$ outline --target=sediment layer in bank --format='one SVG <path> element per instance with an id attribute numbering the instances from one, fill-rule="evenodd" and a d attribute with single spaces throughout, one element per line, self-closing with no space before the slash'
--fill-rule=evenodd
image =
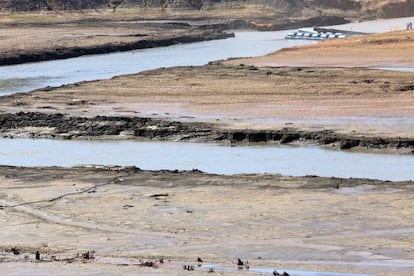
<path id="1" fill-rule="evenodd" d="M 3 120 L 3 133 L 13 132 L 14 123 L 19 129 L 31 127 L 52 127 L 55 136 L 65 135 L 69 137 L 111 135 L 137 137 L 174 139 L 253 141 L 259 142 L 274 141 L 290 142 L 306 140 L 322 144 L 335 144 L 339 148 L 365 147 L 372 148 L 403 148 L 411 150 L 414 137 L 412 118 L 414 102 L 412 73 L 371 70 L 362 68 L 257 67 L 240 64 L 232 66 L 213 63 L 205 66 L 191 67 L 164 68 L 131 75 L 121 76 L 108 80 L 85 82 L 54 88 L 47 88 L 0 98 L 0 108 Z M 144 120 L 154 120 L 154 126 L 145 128 Z M 40 136 L 49 135 L 40 129 Z M 37 129 L 32 136 L 39 135 Z"/>
<path id="2" fill-rule="evenodd" d="M 414 153 L 414 139 L 398 137 L 394 138 L 389 138 L 362 136 L 354 136 L 337 133 L 331 130 L 311 131 L 290 128 L 258 130 L 244 129 L 230 129 L 217 124 L 194 122 L 171 121 L 160 119 L 136 117 L 118 117 L 98 116 L 89 118 L 85 117 L 70 117 L 62 114 L 30 113 L 19 112 L 14 114 L 0 114 L 0 132 L 3 137 L 12 138 L 19 137 L 65 139 L 143 139 L 199 142 L 254 143 L 275 143 L 279 144 L 296 143 L 311 143 L 341 149 L 378 150 L 395 150 L 410 153 Z"/>
<path id="3" fill-rule="evenodd" d="M 87 55 L 103 54 L 158 47 L 169 46 L 184 43 L 189 43 L 234 37 L 233 33 L 224 32 L 220 30 L 191 28 L 188 24 L 178 25 L 161 24 L 150 27 L 132 23 L 128 26 L 112 23 L 111 26 L 80 26 L 76 27 L 58 26 L 26 27 L 16 27 L 5 30 L 0 30 L 0 35 L 4 38 L 0 45 L 0 65 L 8 65 L 71 58 Z"/>

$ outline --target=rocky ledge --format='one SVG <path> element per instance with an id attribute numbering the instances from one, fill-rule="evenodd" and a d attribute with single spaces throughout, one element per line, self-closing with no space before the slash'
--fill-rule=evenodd
<path id="1" fill-rule="evenodd" d="M 325 146 L 329 146 L 344 150 L 356 148 L 361 149 L 383 150 L 388 149 L 404 149 L 404 152 L 414 153 L 414 138 L 394 138 L 359 136 L 336 133 L 330 130 L 309 131 L 292 128 L 286 128 L 271 130 L 229 129 L 219 125 L 207 123 L 171 121 L 160 119 L 137 117 L 109 117 L 105 116 L 87 117 L 70 117 L 63 114 L 49 114 L 36 112 L 0 113 L 0 132 L 2 136 L 8 138 L 19 137 L 65 139 L 103 139 L 107 138 L 116 139 L 129 139 L 133 138 L 199 142 L 220 142 L 241 143 L 245 142 L 256 143 L 277 143 L 284 144 L 297 142 L 306 143 L 314 143 Z"/>

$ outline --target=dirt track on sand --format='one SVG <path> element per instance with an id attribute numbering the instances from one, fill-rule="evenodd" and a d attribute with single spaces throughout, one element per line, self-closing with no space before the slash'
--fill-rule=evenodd
<path id="1" fill-rule="evenodd" d="M 135 168 L 123 168 L 117 167 L 60 169 L 56 168 L 16 168 L 3 166 L 0 171 L 0 207 L 2 229 L 0 258 L 2 270 L 7 272 L 62 269 L 80 272 L 94 271 L 118 273 L 157 272 L 182 273 L 181 264 L 193 264 L 200 272 L 208 269 L 196 267 L 198 256 L 207 264 L 223 265 L 232 268 L 229 273 L 237 273 L 236 258 L 248 259 L 251 267 L 259 267 L 380 274 L 385 275 L 408 275 L 413 268 L 413 216 L 412 183 L 390 183 L 378 181 L 308 177 L 296 178 L 271 175 L 218 176 L 194 172 L 142 171 Z M 95 251 L 95 260 L 86 260 L 77 255 L 88 251 Z M 159 269 L 139 266 L 145 261 L 155 261 Z M 40 251 L 43 262 L 34 262 L 34 251 Z M 17 248 L 20 254 L 12 254 L 11 248 Z M 157 262 L 160 258 L 164 259 L 164 265 Z M 53 255 L 56 261 L 49 263 Z M 81 265 L 84 261 L 91 265 Z"/>

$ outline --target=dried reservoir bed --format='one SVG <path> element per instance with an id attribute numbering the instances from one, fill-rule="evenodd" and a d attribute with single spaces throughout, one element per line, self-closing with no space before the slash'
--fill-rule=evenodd
<path id="1" fill-rule="evenodd" d="M 181 273 L 181 264 L 195 264 L 198 256 L 206 263 L 235 267 L 237 258 L 248 259 L 251 267 L 262 267 L 392 275 L 409 275 L 413 267 L 413 187 L 411 182 L 394 183 L 368 180 L 309 177 L 291 177 L 276 175 L 251 175 L 217 176 L 198 172 L 158 171 L 142 171 L 133 167 L 23 168 L 1 166 L 0 174 L 0 195 L 2 234 L 0 238 L 0 260 L 2 268 L 9 272 L 25 272 L 37 269 L 89 272 L 98 271 L 106 273 L 168 272 Z M 95 260 L 77 256 L 88 251 L 95 251 Z M 157 263 L 158 270 L 142 265 L 145 260 Z M 40 251 L 43 261 L 34 261 L 36 251 Z M 164 264 L 159 263 L 160 258 L 165 260 Z"/>
<path id="2" fill-rule="evenodd" d="M 128 274 L 162 272 L 182 274 L 181 264 L 195 264 L 198 256 L 206 263 L 236 267 L 237 258 L 248 259 L 252 267 L 261 267 L 391 275 L 409 275 L 413 270 L 413 182 L 386 182 L 369 180 L 269 175 L 243 175 L 223 176 L 192 172 L 166 171 L 142 171 L 136 168 L 108 167 L 44 168 L 26 168 L 2 166 L 0 170 L 0 222 L 2 226 L 0 259 L 2 271 L 6 273 L 28 274 L 34 271 L 99 274 Z M 323 133 L 347 139 L 339 141 L 341 145 L 371 147 L 359 141 L 377 141 L 377 149 L 402 147 L 405 152 L 412 152 L 414 135 L 412 124 L 414 101 L 412 73 L 394 72 L 352 68 L 257 67 L 238 60 L 233 66 L 214 63 L 206 66 L 162 69 L 100 81 L 86 82 L 55 88 L 50 88 L 0 98 L 2 136 L 50 137 L 63 138 L 127 139 L 135 137 L 185 139 L 205 133 L 203 139 L 213 141 L 221 137 L 241 141 L 262 141 L 263 136 L 294 141 L 302 139 L 297 133 L 317 133 L 311 140 L 317 141 Z M 35 251 L 39 251 L 41 261 L 34 261 Z M 338 143 L 323 139 L 329 146 Z M 237 270 L 225 273 L 239 274 Z"/>

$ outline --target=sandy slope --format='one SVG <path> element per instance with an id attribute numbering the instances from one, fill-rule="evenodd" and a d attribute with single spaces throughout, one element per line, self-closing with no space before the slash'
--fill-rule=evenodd
<path id="1" fill-rule="evenodd" d="M 366 36 L 350 37 L 345 39 L 324 41 L 318 44 L 289 48 L 264 56 L 255 58 L 240 60 L 235 60 L 228 62 L 231 64 L 237 64 L 241 62 L 258 66 L 292 66 L 315 67 L 349 67 L 402 66 L 414 67 L 414 55 L 412 54 L 414 47 L 414 31 L 397 31 L 395 32 L 383 33 Z"/>

